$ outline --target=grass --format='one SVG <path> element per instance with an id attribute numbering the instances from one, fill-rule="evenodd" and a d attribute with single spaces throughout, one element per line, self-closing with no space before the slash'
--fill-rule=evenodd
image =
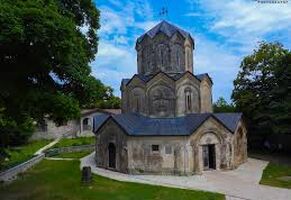
<path id="1" fill-rule="evenodd" d="M 16 181 L 9 185 L 0 185 L 0 199 L 8 199 L 35 200 L 47 200 L 64 199 L 77 200 L 81 199 L 92 200 L 90 199 L 99 200 L 178 200 L 224 200 L 224 195 L 216 193 L 178 189 L 134 183 L 121 182 L 94 175 L 92 184 L 88 186 L 82 185 L 80 181 L 81 177 L 81 173 L 79 169 L 79 161 L 54 161 L 44 160 L 32 169 L 28 171 Z"/>
<path id="2" fill-rule="evenodd" d="M 264 169 L 261 181 L 260 180 L 260 184 L 268 185 L 276 187 L 279 187 L 291 189 L 291 167 L 288 167 L 288 166 L 271 163 L 269 163 L 267 167 Z M 288 178 L 284 180 L 284 177 L 290 177 Z"/>
<path id="3" fill-rule="evenodd" d="M 38 150 L 46 145 L 52 141 L 50 140 L 40 140 L 38 141 L 34 141 L 30 142 L 27 144 L 22 146 L 14 147 L 7 149 L 7 153 L 9 154 L 9 158 L 8 158 L 0 165 L 1 171 L 10 168 L 28 160 L 33 157 L 33 154 Z"/>
<path id="4" fill-rule="evenodd" d="M 71 146 L 76 146 L 83 145 L 94 144 L 95 142 L 95 137 L 80 137 L 76 138 L 62 138 L 59 142 L 55 144 L 52 148 L 57 148 Z"/>
<path id="5" fill-rule="evenodd" d="M 61 153 L 53 156 L 51 157 L 66 158 L 74 158 L 79 159 L 93 152 L 91 151 L 81 151 L 79 152 L 69 152 Z"/>

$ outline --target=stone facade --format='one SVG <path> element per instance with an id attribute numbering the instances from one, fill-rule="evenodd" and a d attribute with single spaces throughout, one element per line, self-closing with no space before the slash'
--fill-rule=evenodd
<path id="1" fill-rule="evenodd" d="M 122 114 L 114 116 L 95 116 L 93 130 L 96 135 L 96 160 L 97 166 L 126 173 L 137 174 L 166 174 L 189 175 L 211 169 L 220 170 L 227 170 L 235 168 L 247 160 L 247 152 L 246 129 L 240 113 L 222 114 L 212 114 L 212 81 L 208 74 L 193 75 L 193 59 L 194 41 L 190 34 L 168 23 L 163 21 L 139 38 L 136 43 L 138 72 L 130 79 L 123 79 L 121 84 L 122 104 Z"/>
<path id="2" fill-rule="evenodd" d="M 171 117 L 182 116 L 191 113 L 195 113 L 212 112 L 212 82 L 209 76 L 205 73 L 202 77 L 193 75 L 193 59 L 194 41 L 190 34 L 176 27 L 171 28 L 177 30 L 170 33 L 163 29 L 173 26 L 164 21 L 157 25 L 160 30 L 150 34 L 146 34 L 139 38 L 136 44 L 138 69 L 138 74 L 129 80 L 123 81 L 121 85 L 122 101 L 122 110 L 124 113 L 129 112 L 135 112 L 152 117 Z"/>
<path id="3" fill-rule="evenodd" d="M 59 125 L 58 125 L 51 120 L 47 119 L 45 119 L 42 123 L 38 124 L 37 129 L 34 133 L 30 139 L 32 140 L 49 139 L 55 139 L 61 137 L 73 137 L 71 138 L 78 137 L 89 137 L 94 136 L 93 129 L 93 117 L 97 115 L 99 115 L 103 113 L 113 114 L 120 113 L 120 109 L 89 109 L 85 110 L 81 110 L 81 117 L 77 119 L 71 120 L 63 124 Z"/>
<path id="4" fill-rule="evenodd" d="M 234 169 L 247 160 L 246 130 L 242 121 L 240 121 L 234 134 L 228 130 L 218 121 L 214 118 L 210 117 L 194 132 L 188 136 L 146 136 L 140 137 L 134 136 L 130 136 L 112 119 L 107 121 L 98 132 L 96 139 L 96 156 L 97 166 L 126 173 L 137 174 L 167 174 L 184 175 L 199 174 L 208 169 L 223 170 L 227 170 Z M 202 148 L 213 145 L 214 150 L 214 164 L 211 166 L 205 166 L 205 156 Z M 116 167 L 109 167 L 109 144 L 115 144 L 116 163 Z"/>

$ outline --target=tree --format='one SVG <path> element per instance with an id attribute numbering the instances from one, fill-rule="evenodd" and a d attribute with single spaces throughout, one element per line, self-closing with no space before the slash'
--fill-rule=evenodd
<path id="1" fill-rule="evenodd" d="M 235 112 L 236 110 L 236 108 L 233 103 L 228 104 L 224 98 L 223 97 L 219 97 L 219 99 L 214 103 L 213 108 L 214 112 L 217 113 L 223 112 L 224 113 Z"/>
<path id="2" fill-rule="evenodd" d="M 262 42 L 257 49 L 254 50 L 253 54 L 245 57 L 241 63 L 240 70 L 236 79 L 234 82 L 234 89 L 232 94 L 232 98 L 239 110 L 243 112 L 247 120 L 249 127 L 249 133 L 267 134 L 280 133 L 287 134 L 291 134 L 291 117 L 290 113 L 291 109 L 291 52 L 283 47 L 280 43 L 270 43 Z"/>
<path id="3" fill-rule="evenodd" d="M 11 136 L 11 129 L 16 135 L 20 136 L 24 130 L 31 132 L 32 122 L 41 120 L 46 116 L 59 123 L 79 116 L 80 108 L 91 104 L 106 95 L 106 87 L 99 81 L 90 75 L 91 71 L 89 64 L 94 58 L 97 51 L 98 39 L 96 32 L 99 27 L 99 12 L 96 8 L 92 0 L 28 0 L 24 1 L 18 0 L 0 0 L 0 107 L 1 111 L 0 122 L 1 144 L 8 134 Z M 17 143 L 17 138 L 10 137 L 11 143 Z"/>
<path id="4" fill-rule="evenodd" d="M 104 109 L 119 109 L 121 106 L 121 100 L 120 98 L 113 95 L 113 89 L 109 87 L 107 87 L 107 92 L 106 92 L 107 94 L 106 98 L 104 98 L 101 102 L 100 100 L 95 103 L 95 107 L 101 108 Z"/>

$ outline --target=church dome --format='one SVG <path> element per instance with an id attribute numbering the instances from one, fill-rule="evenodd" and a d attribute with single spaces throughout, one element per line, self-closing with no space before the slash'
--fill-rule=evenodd
<path id="1" fill-rule="evenodd" d="M 148 37 L 153 38 L 159 33 L 163 33 L 169 37 L 172 37 L 175 33 L 179 33 L 185 38 L 190 38 L 194 44 L 194 41 L 189 32 L 185 31 L 178 27 L 164 20 L 158 24 L 145 33 L 137 39 L 137 43 L 143 42 L 142 41 L 145 37 L 146 36 L 150 36 Z M 193 46 L 194 48 L 194 45 Z"/>
<path id="2" fill-rule="evenodd" d="M 146 75 L 152 75 L 160 71 L 171 75 L 188 71 L 192 73 L 193 71 L 193 57 L 194 41 L 189 33 L 168 22 L 164 20 L 158 24 L 137 39 L 136 46 L 137 55 L 138 73 Z"/>

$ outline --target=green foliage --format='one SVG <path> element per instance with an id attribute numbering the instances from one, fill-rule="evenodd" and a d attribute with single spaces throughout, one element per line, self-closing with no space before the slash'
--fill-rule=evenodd
<path id="1" fill-rule="evenodd" d="M 40 140 L 38 141 L 34 141 L 22 146 L 14 147 L 12 147 L 5 149 L 6 153 L 7 153 L 4 160 L 3 158 L 3 162 L 0 162 L 0 170 L 4 170 L 10 168 L 26 161 L 33 157 L 34 153 L 38 150 L 46 145 L 52 141 L 48 140 Z"/>
<path id="2" fill-rule="evenodd" d="M 254 50 L 253 54 L 246 57 L 243 60 L 240 67 L 240 71 L 234 83 L 234 88 L 232 97 L 239 110 L 243 112 L 247 120 L 249 127 L 249 133 L 269 134 L 278 133 L 287 134 L 291 134 L 291 123 L 290 125 L 291 117 L 290 113 L 291 107 L 291 52 L 278 43 L 268 43 L 262 42 L 257 49 Z"/>
<path id="3" fill-rule="evenodd" d="M 73 146 L 77 146 L 84 145 L 95 144 L 95 137 L 79 137 L 77 138 L 63 138 L 51 148 L 55 148 L 64 147 Z"/>
<path id="4" fill-rule="evenodd" d="M 289 166 L 280 165 L 272 163 L 269 163 L 267 167 L 264 169 L 261 181 L 260 180 L 260 184 L 268 185 L 276 187 L 279 187 L 291 189 L 291 167 Z"/>
<path id="5" fill-rule="evenodd" d="M 236 112 L 236 108 L 234 104 L 232 103 L 230 103 L 230 104 L 226 102 L 226 101 L 223 97 L 219 97 L 219 99 L 214 103 L 213 107 L 213 111 L 216 113 L 221 113 L 219 112 L 226 113 Z"/>
<path id="6" fill-rule="evenodd" d="M 111 96 L 107 99 L 102 101 L 98 101 L 96 105 L 96 107 L 104 109 L 119 109 L 121 106 L 121 99 L 118 97 L 111 95 L 113 96 Z"/>
<path id="7" fill-rule="evenodd" d="M 17 122 L 13 119 L 10 117 L 8 117 L 3 114 L 4 110 L 3 109 L 0 113 L 0 151 L 4 153 L 4 149 L 8 144 L 13 145 L 18 145 L 24 143 L 31 135 L 31 134 L 34 130 L 34 126 L 33 121 L 30 117 L 26 116 L 24 116 Z"/>
<path id="8" fill-rule="evenodd" d="M 21 178 L 10 184 L 0 186 L 0 192 L 2 199 L 25 199 L 36 200 L 67 199 L 74 200 L 85 199 L 89 200 L 93 199 L 128 200 L 134 200 L 138 199 L 143 200 L 155 199 L 162 200 L 213 200 L 222 200 L 226 198 L 221 194 L 208 192 L 191 190 L 187 190 L 142 184 L 116 181 L 99 176 L 93 174 L 93 183 L 87 186 L 80 183 L 81 179 L 80 165 L 79 161 L 55 161 L 43 160 L 42 162 L 24 174 L 25 178 Z"/>
<path id="9" fill-rule="evenodd" d="M 92 76 L 89 64 L 94 58 L 97 52 L 98 39 L 96 32 L 99 27 L 99 12 L 92 0 L 28 0 L 24 1 L 6 0 L 0 0 L 0 107 L 2 111 L 0 121 L 1 140 L 2 141 L 10 142 L 7 144 L 23 143 L 28 137 L 28 133 L 32 131 L 32 121 L 41 121 L 45 116 L 60 124 L 70 119 L 78 117 L 80 113 L 80 108 L 93 106 L 96 101 L 101 101 L 108 98 L 107 92 L 108 88 Z"/>

